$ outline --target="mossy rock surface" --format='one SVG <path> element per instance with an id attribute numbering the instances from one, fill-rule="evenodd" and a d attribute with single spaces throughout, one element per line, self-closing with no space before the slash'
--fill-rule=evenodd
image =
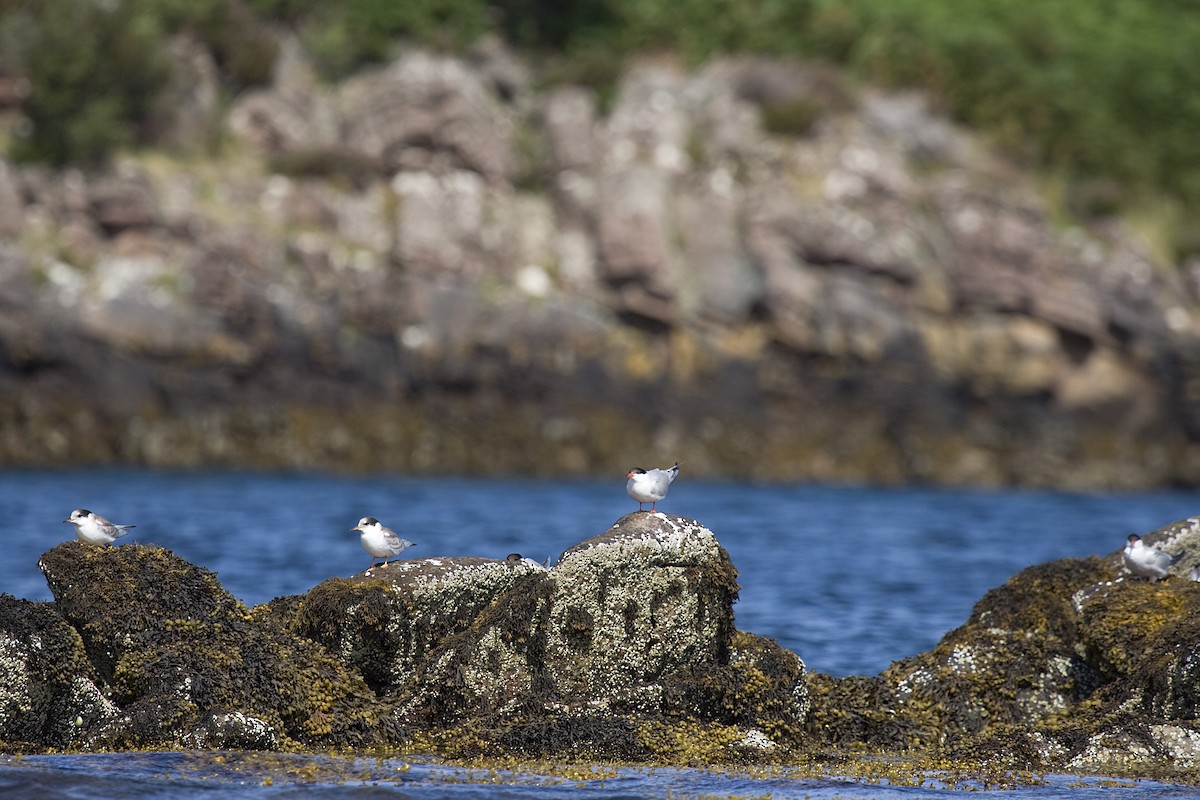
<path id="1" fill-rule="evenodd" d="M 1040 770 L 1148 776 L 1200 783 L 1200 658 L 1200 584 L 1175 573 L 1154 584 L 1127 574 L 1118 550 L 1106 556 L 1061 560 L 1027 568 L 980 598 L 967 621 L 927 652 L 895 663 L 878 676 L 841 678 L 807 673 L 802 659 L 771 641 L 733 628 L 738 575 L 713 533 L 691 519 L 637 512 L 567 551 L 552 569 L 525 560 L 423 559 L 326 581 L 305 595 L 285 597 L 250 611 L 221 588 L 214 575 L 160 548 L 135 545 L 101 549 L 70 541 L 47 552 L 39 562 L 56 599 L 52 605 L 0 596 L 0 731 L 1 747 L 318 749 L 396 746 L 452 757 L 598 759 L 683 764 L 826 761 L 898 754 L 934 769 L 951 762 L 993 772 Z M 1200 549 L 1200 524 L 1190 518 L 1143 537 L 1174 554 Z"/>
<path id="2" fill-rule="evenodd" d="M 485 609 L 526 575 L 544 574 L 546 569 L 526 559 L 500 560 L 469 557 L 447 557 L 391 562 L 385 567 L 372 568 L 351 578 L 333 578 L 319 584 L 296 602 L 292 627 L 296 632 L 325 646 L 344 663 L 358 671 L 374 691 L 381 695 L 404 688 L 428 655 L 448 638 L 468 629 Z"/>
<path id="3" fill-rule="evenodd" d="M 982 597 L 963 626 L 949 632 L 932 650 L 895 663 L 877 677 L 809 676 L 811 707 L 805 729 L 812 746 L 835 744 L 930 753 L 962 761 L 985 762 L 1016 769 L 1106 771 L 1116 774 L 1170 764 L 1159 774 L 1176 779 L 1179 769 L 1200 766 L 1200 727 L 1195 722 L 1200 696 L 1194 645 L 1200 638 L 1200 584 L 1180 577 L 1187 559 L 1165 580 L 1152 584 L 1125 571 L 1119 550 L 1103 557 L 1068 559 L 1028 567 Z M 1146 535 L 1144 539 L 1170 553 L 1190 552 L 1200 546 L 1200 526 L 1191 518 Z"/>
<path id="4" fill-rule="evenodd" d="M 79 635 L 59 613 L 53 604 L 27 601 L 0 594 L 0 743 L 41 742 L 57 747 L 71 746 L 78 741 L 84 727 L 110 718 L 116 714 L 116 707 L 106 699 L 98 686 L 99 678 L 88 659 Z"/>
<path id="5" fill-rule="evenodd" d="M 391 723 L 441 752 L 458 756 L 499 755 L 513 751 L 529 756 L 615 758 L 641 760 L 683 750 L 684 737 L 658 735 L 682 725 L 703 727 L 709 751 L 726 759 L 740 748 L 772 748 L 795 740 L 808 708 L 804 662 L 773 642 L 734 630 L 732 606 L 738 591 L 735 569 L 711 531 L 693 520 L 661 514 L 635 513 L 566 551 L 558 564 L 548 570 L 527 560 L 439 559 L 399 562 L 352 578 L 327 580 L 298 601 L 277 601 L 273 615 L 292 610 L 291 628 L 317 640 L 368 677 L 367 682 L 393 706 Z"/>
<path id="6" fill-rule="evenodd" d="M 40 562 L 63 618 L 78 631 L 87 654 L 121 713 L 85 731 L 87 746 L 106 749 L 196 746 L 259 748 L 365 745 L 384 741 L 379 703 L 360 677 L 315 644 L 287 632 L 273 622 L 256 622 L 246 607 L 224 590 L 210 571 L 194 566 L 160 547 L 135 545 L 101 549 L 70 541 L 45 553 Z"/>

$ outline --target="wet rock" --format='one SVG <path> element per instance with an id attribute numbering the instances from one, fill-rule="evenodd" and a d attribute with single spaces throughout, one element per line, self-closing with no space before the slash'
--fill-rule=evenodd
<path id="1" fill-rule="evenodd" d="M 1180 574 L 1191 568 L 1178 565 L 1167 580 L 1154 584 L 1125 574 L 1118 551 L 1104 558 L 1067 559 L 1027 568 L 980 599 L 966 624 L 948 634 L 930 651 L 894 664 L 880 676 L 871 678 L 810 678 L 812 707 L 805 730 L 818 741 L 856 742 L 886 749 L 913 747 L 974 760 L 981 759 L 1020 768 L 1095 771 L 1117 774 L 1183 769 L 1195 759 L 1195 743 L 1200 735 L 1194 722 L 1200 696 L 1193 644 L 1200 633 L 1200 586 Z M 1146 535 L 1146 540 L 1172 552 L 1194 552 L 1200 545 L 1200 522 L 1191 518 Z"/>
<path id="2" fill-rule="evenodd" d="M 34 743 L 60 748 L 78 745 L 87 729 L 103 724 L 117 715 L 119 709 L 98 689 L 99 677 L 89 662 L 79 635 L 62 617 L 52 604 L 19 600 L 8 595 L 0 595 L 0 743 Z"/>
<path id="3" fill-rule="evenodd" d="M 322 644 L 342 661 L 359 672 L 374 691 L 383 695 L 406 686 L 429 654 L 445 640 L 469 628 L 483 612 L 524 577 L 544 573 L 544 567 L 528 561 L 459 557 L 398 561 L 371 569 L 350 579 L 333 578 L 311 589 L 297 604 L 293 626 L 298 633 Z"/>
<path id="4" fill-rule="evenodd" d="M 404 745 L 452 756 L 490 755 L 708 763 L 783 760 L 830 750 L 905 752 L 1004 770 L 1068 770 L 1169 778 L 1190 775 L 1200 754 L 1200 682 L 1193 644 L 1200 635 L 1200 586 L 1176 573 L 1153 583 L 1124 574 L 1119 553 L 1030 566 L 980 599 L 967 621 L 926 653 L 897 662 L 879 676 L 834 677 L 807 673 L 802 659 L 771 641 L 733 628 L 736 573 L 713 533 L 691 519 L 637 512 L 571 549 L 550 569 L 528 559 L 438 558 L 396 562 L 248 611 L 219 587 L 213 575 L 155 547 L 94 548 L 72 541 L 48 551 L 40 562 L 56 601 L 36 604 L 0 595 L 0 746 L 17 750 L 175 747 L 261 750 Z M 1187 519 L 1144 536 L 1150 544 L 1191 555 L 1200 550 L 1200 519 Z"/>
<path id="5" fill-rule="evenodd" d="M 103 683 L 106 697 L 120 710 L 85 725 L 80 734 L 82 744 L 92 749 L 198 746 L 261 747 L 362 745 L 380 741 L 380 710 L 363 680 L 315 645 L 268 624 L 257 624 L 247 609 L 224 590 L 211 572 L 194 566 L 160 548 L 137 545 L 99 549 L 71 541 L 46 552 L 39 563 L 53 593 L 57 609 L 78 634 L 90 665 Z"/>
<path id="6" fill-rule="evenodd" d="M 806 668 L 800 658 L 766 639 L 734 630 L 732 606 L 738 590 L 735 570 L 712 532 L 691 519 L 637 512 L 624 517 L 608 530 L 569 549 L 552 569 L 516 554 L 503 561 L 479 558 L 436 558 L 392 562 L 347 579 L 329 579 L 302 596 L 278 599 L 251 612 L 224 591 L 212 574 L 152 545 L 97 548 L 70 541 L 45 553 L 40 563 L 56 602 L 39 605 L 0 597 L 0 743 L 104 749 L 175 747 L 261 750 L 367 746 L 407 742 L 442 752 L 685 760 L 751 759 L 785 750 L 798 739 L 809 706 Z"/>
<path id="7" fill-rule="evenodd" d="M 622 518 L 608 531 L 570 548 L 550 570 L 529 560 L 439 559 L 399 562 L 350 579 L 325 582 L 294 603 L 294 629 L 321 642 L 365 675 L 374 689 L 395 703 L 392 719 L 406 731 L 427 731 L 449 726 L 474 732 L 458 745 L 465 752 L 514 750 L 531 755 L 589 754 L 593 757 L 645 758 L 668 750 L 649 732 L 657 725 L 700 724 L 731 731 L 724 758 L 742 747 L 785 745 L 796 738 L 808 708 L 805 665 L 798 657 L 767 640 L 733 630 L 732 604 L 737 592 L 736 573 L 713 534 L 695 521 L 660 514 L 636 513 Z M 591 744 L 576 752 L 581 735 Z"/>
<path id="8" fill-rule="evenodd" d="M 732 605 L 737 595 L 736 571 L 712 533 L 695 521 L 669 515 L 636 513 L 622 517 L 610 530 L 568 549 L 550 573 L 554 585 L 545 655 L 548 674 L 563 698 L 578 697 L 613 708 L 650 709 L 662 707 L 660 677 L 675 670 L 728 662 L 733 625 Z"/>
<path id="9" fill-rule="evenodd" d="M 921 726 L 937 738 L 924 744 L 954 747 L 962 741 L 999 726 L 1031 727 L 1051 715 L 1070 709 L 1087 699 L 1105 681 L 1100 669 L 1076 650 L 1080 638 L 1079 621 L 1070 600 L 1075 591 L 1113 577 L 1112 568 L 1097 558 L 1060 561 L 1028 568 L 986 595 L 976 605 L 967 623 L 944 637 L 932 651 L 894 664 L 882 675 L 900 705 L 926 717 Z"/>

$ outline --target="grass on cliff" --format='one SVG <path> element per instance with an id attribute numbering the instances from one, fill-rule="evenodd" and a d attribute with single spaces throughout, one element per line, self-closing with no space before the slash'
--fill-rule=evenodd
<path id="1" fill-rule="evenodd" d="M 642 52 L 675 51 L 695 64 L 721 53 L 746 53 L 819 59 L 843 65 L 867 82 L 928 89 L 958 118 L 983 130 L 1012 153 L 1068 183 L 1067 207 L 1081 216 L 1106 214 L 1151 197 L 1166 197 L 1181 210 L 1170 234 L 1175 259 L 1200 252 L 1200 237 L 1188 232 L 1200 211 L 1200 98 L 1193 78 L 1200 70 L 1200 8 L 1188 0 L 1048 0 L 1026 5 L 998 0 L 632 0 L 585 0 L 567 4 L 538 0 L 451 0 L 438 4 L 361 0 L 332 4 L 308 0 L 129 0 L 117 4 L 68 0 L 11 0 L 0 5 L 0 77 L 25 76 L 31 85 L 22 107 L 30 132 L 15 141 L 14 156 L 55 163 L 99 163 L 118 148 L 153 144 L 163 124 L 170 77 L 168 50 L 172 36 L 186 34 L 208 47 L 228 93 L 269 81 L 281 31 L 293 30 L 331 79 L 390 58 L 404 42 L 462 51 L 484 33 L 497 32 L 520 50 L 552 57 L 559 75 L 602 84 L 614 82 L 625 59 Z"/>

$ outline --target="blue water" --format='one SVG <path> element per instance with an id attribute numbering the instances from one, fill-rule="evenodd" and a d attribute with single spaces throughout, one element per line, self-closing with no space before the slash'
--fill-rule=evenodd
<path id="1" fill-rule="evenodd" d="M 894 660 L 929 649 L 947 632 L 964 622 L 980 596 L 1026 566 L 1062 557 L 1109 553 L 1121 547 L 1130 532 L 1144 533 L 1200 512 L 1200 492 L 1164 491 L 1106 494 L 916 488 L 887 489 L 690 480 L 685 471 L 659 509 L 697 519 L 715 532 L 737 567 L 742 590 L 735 611 L 738 628 L 773 638 L 802 657 L 811 670 L 838 675 L 879 673 Z M 306 591 L 329 576 L 350 576 L 370 563 L 351 528 L 361 516 L 372 515 L 418 543 L 412 557 L 468 555 L 501 558 L 515 551 L 542 561 L 605 529 L 635 506 L 624 494 L 624 478 L 552 481 L 115 470 L 0 471 L 0 591 L 37 601 L 52 599 L 36 563 L 41 553 L 74 535 L 64 520 L 73 508 L 86 507 L 116 522 L 137 524 L 129 540 L 158 544 L 216 572 L 226 589 L 250 605 Z M 879 798 L 929 796 L 929 791 L 827 782 L 743 780 L 696 771 L 627 771 L 618 779 L 589 783 L 583 789 L 514 778 L 501 790 L 446 778 L 445 768 L 417 764 L 398 781 L 283 785 L 256 788 L 253 797 L 323 796 L 336 788 L 339 796 L 498 796 L 551 798 L 563 793 L 608 797 L 700 796 L 849 797 Z M 133 756 L 26 759 L 18 767 L 0 760 L 0 796 L 118 797 L 241 796 L 237 774 L 180 777 L 179 753 L 158 756 Z M 1002 796 L 1034 799 L 1127 796 L 1130 788 L 1076 788 L 1065 778 Z M 1138 785 L 1138 796 L 1191 796 L 1174 786 Z M 32 793 L 30 776 L 45 776 L 47 794 Z"/>
<path id="2" fill-rule="evenodd" d="M 1119 798 L 1195 798 L 1196 787 L 1128 780 L 1113 781 L 1062 775 L 1035 776 L 1041 783 L 1010 788 L 972 784 L 949 786 L 931 776 L 921 787 L 855 783 L 839 779 L 816 779 L 782 769 L 755 775 L 719 770 L 650 768 L 593 768 L 594 777 L 458 768 L 421 760 L 284 756 L 261 765 L 258 755 L 224 754 L 216 764 L 209 755 L 175 752 L 106 754 L 75 756 L 31 756 L 18 759 L 0 756 L 0 795 L 7 800 L 169 800 L 191 796 L 211 800 L 279 800 L 283 798 L 419 798 L 552 800 L 662 798 L 715 800 L 719 798 L 799 798 L 815 800 L 911 800 L 968 796 L 985 800 L 1115 800 Z"/>

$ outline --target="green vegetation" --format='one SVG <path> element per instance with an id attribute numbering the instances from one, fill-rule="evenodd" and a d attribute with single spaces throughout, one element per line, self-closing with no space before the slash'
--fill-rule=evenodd
<path id="1" fill-rule="evenodd" d="M 171 35 L 187 31 L 211 49 L 229 91 L 267 80 L 279 30 L 295 30 L 330 79 L 392 56 L 398 43 L 411 42 L 452 50 L 466 47 L 485 32 L 497 32 L 521 50 L 546 58 L 556 76 L 611 82 L 624 58 L 640 52 L 673 51 L 695 64 L 725 51 L 821 59 L 843 65 L 866 81 L 930 89 L 956 117 L 987 132 L 1008 151 L 1070 184 L 1069 205 L 1077 214 L 1101 214 L 1140 196 L 1165 196 L 1191 212 L 1181 215 L 1180 231 L 1200 207 L 1200 94 L 1193 89 L 1200 66 L 1200 6 L 1193 0 L 1043 0 L 1034 4 L 989 0 L 589 0 L 566 4 L 540 0 L 455 0 L 397 3 L 390 0 L 351 0 L 334 4 L 303 0 L 0 0 L 0 74 L 27 75 L 34 87 L 25 108 L 33 133 L 17 142 L 16 156 L 56 163 L 95 163 L 116 149 L 154 142 L 157 98 L 168 77 L 167 43 Z M 806 108 L 777 109 L 773 122 L 783 130 L 804 128 Z M 1179 236 L 1180 247 L 1196 247 L 1195 237 Z"/>

